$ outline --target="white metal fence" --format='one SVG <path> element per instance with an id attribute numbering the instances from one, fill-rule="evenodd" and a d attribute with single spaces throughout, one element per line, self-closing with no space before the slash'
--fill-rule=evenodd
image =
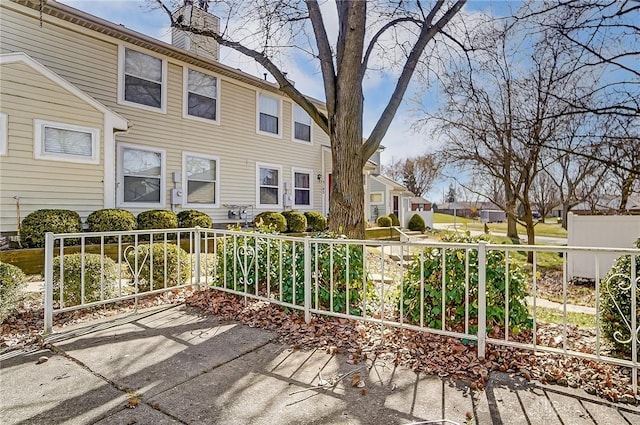
<path id="1" fill-rule="evenodd" d="M 308 323 L 314 314 L 354 319 L 460 338 L 476 345 L 479 358 L 485 356 L 487 344 L 509 346 L 602 361 L 632 369 L 631 384 L 637 394 L 638 349 L 640 326 L 637 319 L 637 288 L 640 278 L 636 273 L 640 249 L 628 249 L 490 244 L 486 242 L 470 243 L 367 241 L 325 237 L 296 237 L 274 234 L 195 228 L 146 231 L 46 235 L 45 266 L 45 332 L 51 332 L 54 314 L 148 295 L 191 285 L 197 285 L 270 302 L 303 312 Z M 596 278 L 591 316 L 594 344 L 569 339 L 573 327 L 568 305 L 570 283 L 567 271 L 567 254 L 590 255 L 598 271 L 600 255 L 624 256 L 630 267 L 628 273 L 608 274 L 605 279 Z M 553 311 L 561 317 L 560 323 L 550 327 L 540 319 L 540 282 L 555 278 L 555 285 L 562 289 Z M 618 332 L 606 331 L 601 320 L 605 306 L 620 316 Z M 79 242 L 79 248 L 67 247 L 65 241 Z M 616 351 L 616 345 L 628 347 L 626 351 Z"/>

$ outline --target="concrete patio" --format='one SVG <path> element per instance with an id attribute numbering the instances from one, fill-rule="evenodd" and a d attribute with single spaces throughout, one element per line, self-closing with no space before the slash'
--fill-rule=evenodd
<path id="1" fill-rule="evenodd" d="M 570 388 L 531 383 L 500 373 L 491 374 L 485 391 L 471 391 L 466 384 L 436 377 L 418 375 L 409 370 L 395 366 L 392 359 L 370 359 L 367 363 L 349 364 L 344 354 L 329 354 L 324 350 L 296 350 L 278 343 L 271 332 L 201 315 L 183 305 L 125 317 L 49 337 L 49 349 L 30 353 L 11 353 L 1 358 L 0 424 L 381 424 L 406 424 L 444 419 L 458 423 L 501 424 L 640 424 L 640 409 L 627 405 L 615 405 Z M 129 398 L 135 395 L 139 402 L 135 408 L 129 408 Z M 364 382 L 364 387 L 352 386 L 353 379 Z M 47 361 L 37 364 L 42 355 L 48 357 Z"/>

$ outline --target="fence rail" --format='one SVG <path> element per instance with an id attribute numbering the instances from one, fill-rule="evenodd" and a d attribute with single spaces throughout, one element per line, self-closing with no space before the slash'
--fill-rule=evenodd
<path id="1" fill-rule="evenodd" d="M 194 228 L 144 231 L 65 234 L 47 234 L 45 254 L 45 332 L 52 332 L 53 315 L 61 312 L 140 297 L 194 285 L 265 301 L 303 312 L 306 321 L 310 322 L 313 314 L 346 318 L 459 338 L 476 344 L 479 357 L 485 357 L 487 344 L 515 347 L 601 361 L 631 368 L 631 386 L 637 395 L 639 325 L 637 321 L 637 272 L 640 249 L 494 244 L 483 242 L 386 241 L 354 240 L 322 236 L 301 238 L 277 234 Z M 596 274 L 591 312 L 584 315 L 593 323 L 587 327 L 595 343 L 572 339 L 575 326 L 567 309 L 571 284 L 567 271 L 567 256 L 576 253 L 591 256 L 595 270 L 601 267 L 599 257 L 613 254 L 629 263 L 629 272 L 611 272 L 602 279 Z M 561 316 L 560 324 L 551 325 L 539 318 L 547 307 L 540 307 L 540 284 L 551 280 L 561 291 L 555 313 Z M 606 328 L 602 318 L 617 314 L 619 329 Z M 64 254 L 69 241 L 80 242 L 80 254 Z M 86 254 L 85 247 L 88 243 L 99 244 L 101 254 Z"/>

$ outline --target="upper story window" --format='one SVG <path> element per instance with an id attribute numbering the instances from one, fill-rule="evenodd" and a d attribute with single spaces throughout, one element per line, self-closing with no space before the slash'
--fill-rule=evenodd
<path id="1" fill-rule="evenodd" d="M 98 147 L 99 133 L 99 129 L 83 127 L 74 125 L 38 120 L 34 120 L 34 151 L 36 159 L 56 160 L 61 161 L 87 163 L 91 163 L 95 164 L 99 163 L 99 151 Z"/>
<path id="2" fill-rule="evenodd" d="M 0 155 L 7 155 L 8 147 L 8 117 L 6 113 L 0 111 Z"/>
<path id="3" fill-rule="evenodd" d="M 166 62 L 163 60 L 138 51 L 127 48 L 121 46 L 121 58 L 120 101 L 164 112 L 166 109 Z"/>
<path id="4" fill-rule="evenodd" d="M 200 118 L 212 122 L 218 122 L 218 79 L 214 76 L 190 69 L 185 68 L 184 78 L 185 90 L 185 116 Z"/>
<path id="5" fill-rule="evenodd" d="M 258 131 L 270 135 L 281 136 L 282 133 L 281 128 L 281 101 L 277 98 L 265 95 L 261 93 L 258 96 Z"/>
<path id="6" fill-rule="evenodd" d="M 258 207 L 277 206 L 281 206 L 280 195 L 282 169 L 278 166 L 272 166 L 265 164 L 257 164 L 257 201 Z"/>
<path id="7" fill-rule="evenodd" d="M 120 204 L 128 206 L 140 206 L 144 207 L 157 206 L 162 207 L 165 203 L 165 150 L 125 144 L 120 143 L 119 147 L 118 164 L 118 187 Z"/>
<path id="8" fill-rule="evenodd" d="M 298 104 L 293 104 L 293 117 L 294 115 L 293 123 L 294 127 L 293 130 L 294 140 L 298 141 L 307 142 L 311 143 L 311 138 L 312 122 L 311 118 Z"/>
<path id="9" fill-rule="evenodd" d="M 217 207 L 219 188 L 218 184 L 219 178 L 219 160 L 217 157 L 199 154 L 183 153 L 184 191 L 186 195 L 185 206 L 194 206 L 201 207 L 205 206 L 212 207 Z"/>

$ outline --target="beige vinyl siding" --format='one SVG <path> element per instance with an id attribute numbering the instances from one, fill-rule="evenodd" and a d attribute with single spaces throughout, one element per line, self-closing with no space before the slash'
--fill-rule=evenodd
<path id="1" fill-rule="evenodd" d="M 103 122 L 103 114 L 25 64 L 21 63 L 4 64 L 0 76 L 0 108 L 8 117 L 8 155 L 0 157 L 0 232 L 15 231 L 17 227 L 17 216 L 15 196 L 20 197 L 20 206 L 22 218 L 34 210 L 44 208 L 62 208 L 77 211 L 84 217 L 103 205 Z M 99 148 L 100 164 L 96 165 L 38 159 L 34 159 L 34 123 L 36 119 L 100 129 Z"/>
<path id="2" fill-rule="evenodd" d="M 182 155 L 184 151 L 220 157 L 220 196 L 218 209 L 200 209 L 212 216 L 215 224 L 228 222 L 226 204 L 256 205 L 256 161 L 282 166 L 281 185 L 292 180 L 291 167 L 312 170 L 313 181 L 312 208 L 319 211 L 323 208 L 323 184 L 315 180 L 315 176 L 322 173 L 322 144 L 329 145 L 328 138 L 314 123 L 312 146 L 294 142 L 291 133 L 292 105 L 290 100 L 283 96 L 283 138 L 275 138 L 256 133 L 256 89 L 244 82 L 210 72 L 126 43 L 123 45 L 167 61 L 167 113 L 156 112 L 117 103 L 118 75 L 118 45 L 123 42 L 102 34 L 98 34 L 44 14 L 42 29 L 36 12 L 16 4 L 3 1 L 0 16 L 3 31 L 2 52 L 25 52 L 129 121 L 130 129 L 125 133 L 116 134 L 116 153 L 119 142 L 166 150 L 166 168 L 163 174 L 166 185 L 166 209 L 170 208 L 170 192 L 173 187 L 172 172 L 182 173 Z M 219 125 L 183 117 L 183 70 L 184 66 L 217 76 L 220 87 L 220 106 Z M 137 213 L 148 208 L 123 207 Z M 96 191 L 95 198 L 102 197 L 102 191 Z M 325 173 L 330 169 L 330 160 L 325 167 Z M 119 160 L 116 156 L 115 177 Z M 178 212 L 183 208 L 177 205 L 174 211 Z"/>

